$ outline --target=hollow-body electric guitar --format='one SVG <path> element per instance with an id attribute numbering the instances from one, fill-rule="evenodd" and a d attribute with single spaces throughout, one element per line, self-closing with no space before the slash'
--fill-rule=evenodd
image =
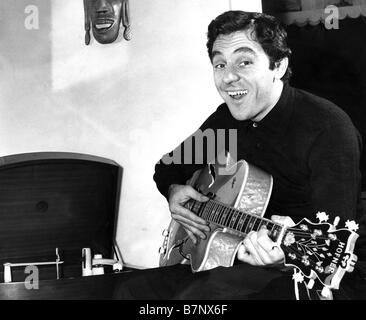
<path id="1" fill-rule="evenodd" d="M 347 221 L 344 228 L 336 228 L 339 221 L 338 216 L 332 225 L 327 222 L 329 216 L 323 212 L 317 212 L 318 223 L 314 223 L 305 218 L 293 227 L 286 227 L 263 217 L 271 194 L 273 181 L 272 176 L 241 159 L 240 161 L 228 167 L 210 164 L 194 174 L 189 184 L 201 193 L 210 197 L 209 201 L 202 203 L 191 199 L 186 205 L 190 210 L 210 223 L 211 230 L 205 240 L 199 239 L 195 246 L 181 225 L 172 220 L 168 228 L 163 232 L 164 242 L 160 250 L 160 266 L 190 263 L 193 272 L 207 270 L 220 266 L 228 267 L 233 265 L 237 251 L 247 233 L 253 230 L 257 231 L 264 225 L 269 231 L 269 237 L 285 252 L 285 265 L 293 267 L 302 275 L 309 278 L 309 284 L 318 278 L 326 289 L 337 289 L 344 274 L 353 270 L 357 257 L 353 252 L 356 240 L 359 235 L 355 232 L 359 226 L 353 221 Z"/>

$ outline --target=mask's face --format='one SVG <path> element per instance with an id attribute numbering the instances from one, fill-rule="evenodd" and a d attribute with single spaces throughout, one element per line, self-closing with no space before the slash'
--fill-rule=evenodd
<path id="1" fill-rule="evenodd" d="M 113 42 L 117 39 L 119 32 L 121 22 L 122 12 L 122 4 L 123 0 L 89 0 L 89 15 L 91 20 L 93 36 L 100 43 L 104 44 Z"/>

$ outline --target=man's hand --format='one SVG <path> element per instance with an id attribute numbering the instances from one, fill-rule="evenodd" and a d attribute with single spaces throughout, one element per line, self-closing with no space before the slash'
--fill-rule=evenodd
<path id="1" fill-rule="evenodd" d="M 252 231 L 248 233 L 238 251 L 237 258 L 241 261 L 252 265 L 263 266 L 268 266 L 279 265 L 284 262 L 284 254 L 281 248 L 274 242 L 268 237 L 268 230 L 266 227 L 262 227 L 258 232 Z M 278 216 L 272 216 L 271 219 L 275 222 L 289 227 L 296 225 L 290 217 Z"/>
<path id="2" fill-rule="evenodd" d="M 183 226 L 191 240 L 192 240 L 195 245 L 197 242 L 197 237 L 204 239 L 206 238 L 206 234 L 203 232 L 209 232 L 208 222 L 203 219 L 199 217 L 188 209 L 183 206 L 188 200 L 193 199 L 201 202 L 205 202 L 209 200 L 209 198 L 203 195 L 198 192 L 192 187 L 188 185 L 180 185 L 174 184 L 169 187 L 168 195 L 169 209 L 170 209 L 172 218 Z"/>

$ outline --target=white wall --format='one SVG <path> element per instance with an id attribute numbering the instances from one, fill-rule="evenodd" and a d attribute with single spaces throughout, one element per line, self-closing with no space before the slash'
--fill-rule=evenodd
<path id="1" fill-rule="evenodd" d="M 207 24 L 218 14 L 231 8 L 255 10 L 260 7 L 260 1 L 198 0 L 130 0 L 132 31 L 132 40 L 128 42 L 122 39 L 110 45 L 101 45 L 94 41 L 88 46 L 84 46 L 83 13 L 82 0 L 0 0 L 0 155 L 28 152 L 49 151 L 61 151 L 87 153 L 110 158 L 122 165 L 124 170 L 117 238 L 125 262 L 142 267 L 152 267 L 158 264 L 158 249 L 162 242 L 161 232 L 171 220 L 165 200 L 158 192 L 152 179 L 154 164 L 162 154 L 170 150 L 197 128 L 200 124 L 221 102 L 213 83 L 210 65 L 205 48 Z M 30 4 L 39 7 L 39 30 L 28 30 L 24 27 L 25 7 Z"/>

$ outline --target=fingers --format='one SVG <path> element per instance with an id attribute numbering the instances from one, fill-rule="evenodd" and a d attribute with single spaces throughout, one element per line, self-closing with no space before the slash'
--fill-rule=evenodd
<path id="1" fill-rule="evenodd" d="M 251 231 L 246 237 L 243 242 L 243 245 L 239 248 L 237 257 L 240 260 L 247 263 L 260 266 L 267 265 L 280 264 L 283 260 L 283 253 L 281 249 L 277 247 L 275 243 L 268 237 L 268 230 L 264 227 L 257 232 Z"/>
<path id="2" fill-rule="evenodd" d="M 203 195 L 197 191 L 192 187 L 187 185 L 187 195 L 192 199 L 196 200 L 200 202 L 205 202 L 209 200 L 209 198 L 208 197 Z"/>
<path id="3" fill-rule="evenodd" d="M 194 235 L 200 237 L 201 239 L 205 239 L 207 237 L 206 236 L 205 232 L 209 232 L 210 230 L 209 226 L 207 225 L 203 226 L 195 223 L 188 219 L 179 215 L 173 214 L 172 213 L 172 218 L 184 226 L 186 230 L 190 230 Z"/>
<path id="4" fill-rule="evenodd" d="M 191 240 L 194 244 L 197 244 L 198 240 L 197 242 L 197 238 L 189 229 L 185 228 L 184 224 L 182 224 L 186 232 Z"/>
<path id="5" fill-rule="evenodd" d="M 188 200 L 193 199 L 204 202 L 208 200 L 209 198 L 202 195 L 190 186 L 186 185 L 171 185 L 169 193 L 169 208 L 173 219 L 182 224 L 195 238 L 199 237 L 205 240 L 206 236 L 205 232 L 209 232 L 208 222 L 198 216 L 192 212 L 184 206 Z"/>
<path id="6" fill-rule="evenodd" d="M 209 231 L 208 226 L 207 228 L 208 223 L 207 221 L 201 218 L 183 206 L 178 204 L 173 206 L 172 207 L 171 205 L 170 210 L 174 219 L 177 219 L 181 217 L 183 221 L 189 220 L 187 222 L 187 223 L 197 228 L 204 230 Z"/>

